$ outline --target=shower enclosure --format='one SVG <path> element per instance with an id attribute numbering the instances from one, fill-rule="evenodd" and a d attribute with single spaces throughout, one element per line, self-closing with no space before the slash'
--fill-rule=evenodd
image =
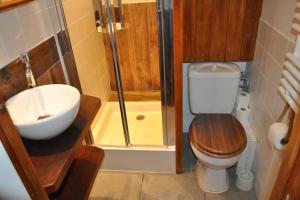
<path id="1" fill-rule="evenodd" d="M 102 98 L 102 105 L 91 127 L 94 144 L 104 149 L 106 154 L 103 169 L 118 170 L 175 172 L 175 132 L 173 71 L 172 58 L 172 0 L 87 0 L 92 2 L 95 26 L 99 38 L 99 44 L 104 49 L 99 57 L 105 58 L 105 68 L 108 72 L 105 77 L 108 81 L 108 86 L 94 85 L 96 90 L 104 90 L 109 94 L 106 99 Z M 159 167 L 155 163 L 160 163 Z"/>

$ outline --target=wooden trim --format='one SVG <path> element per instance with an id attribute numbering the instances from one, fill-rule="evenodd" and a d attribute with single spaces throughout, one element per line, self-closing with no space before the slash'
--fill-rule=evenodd
<path id="1" fill-rule="evenodd" d="M 161 101 L 161 91 L 124 91 L 123 93 L 125 101 Z M 109 101 L 119 101 L 118 94 L 116 91 L 112 91 L 110 97 Z"/>
<path id="2" fill-rule="evenodd" d="M 16 6 L 22 4 L 27 3 L 33 0 L 11 0 L 9 1 L 4 3 L 0 3 L 0 11 L 10 8 L 14 6 Z"/>
<path id="3" fill-rule="evenodd" d="M 20 136 L 9 115 L 4 105 L 0 110 L 0 139 L 4 147 L 16 170 L 26 189 L 30 196 L 34 200 L 38 200 L 49 199 L 45 191 L 41 186 L 37 173 L 33 164 L 24 146 Z"/>
<path id="4" fill-rule="evenodd" d="M 288 182 L 291 175 L 293 175 L 292 172 L 295 165 L 297 156 L 300 150 L 300 114 L 297 114 L 296 119 L 293 130 L 292 131 L 290 141 L 287 148 L 286 152 L 284 153 L 282 162 L 279 173 L 278 175 L 274 186 L 272 192 L 270 199 L 275 200 L 279 200 L 284 199 L 284 197 L 288 188 Z"/>
<path id="5" fill-rule="evenodd" d="M 175 111 L 176 145 L 176 173 L 182 173 L 182 157 L 183 155 L 182 150 L 183 132 L 182 134 L 183 126 L 182 117 L 183 113 L 182 106 L 182 93 L 183 89 L 182 76 L 183 52 L 183 0 L 174 0 L 173 3 L 173 53 L 174 59 L 173 57 L 174 67 L 174 80 L 175 102 Z"/>

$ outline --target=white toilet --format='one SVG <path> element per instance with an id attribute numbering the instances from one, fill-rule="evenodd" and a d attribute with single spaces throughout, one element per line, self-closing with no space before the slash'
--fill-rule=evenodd
<path id="1" fill-rule="evenodd" d="M 230 63 L 197 63 L 190 64 L 188 74 L 190 108 L 192 113 L 197 114 L 190 125 L 189 136 L 191 147 L 198 160 L 197 167 L 197 178 L 200 186 L 205 192 L 214 193 L 221 193 L 227 191 L 229 187 L 228 175 L 226 169 L 236 163 L 246 146 L 247 141 L 245 132 L 243 127 L 237 119 L 231 115 L 237 98 L 240 79 L 240 70 L 237 65 Z"/>

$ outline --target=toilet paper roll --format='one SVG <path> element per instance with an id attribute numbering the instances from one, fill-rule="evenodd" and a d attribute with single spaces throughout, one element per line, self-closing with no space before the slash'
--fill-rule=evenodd
<path id="1" fill-rule="evenodd" d="M 247 92 L 245 92 L 241 90 L 240 89 L 239 94 L 237 101 L 237 108 L 247 107 L 249 106 L 250 98 L 250 94 Z"/>
<path id="2" fill-rule="evenodd" d="M 248 107 L 240 107 L 242 108 L 237 108 L 235 111 L 235 115 L 237 119 L 241 122 L 247 122 L 249 118 L 251 111 L 252 110 Z"/>
<path id="3" fill-rule="evenodd" d="M 288 127 L 285 123 L 279 122 L 271 125 L 269 129 L 268 138 L 269 144 L 273 147 L 274 147 L 279 150 L 285 150 L 287 146 L 288 145 L 283 145 L 281 144 L 281 140 L 286 136 L 288 131 Z"/>

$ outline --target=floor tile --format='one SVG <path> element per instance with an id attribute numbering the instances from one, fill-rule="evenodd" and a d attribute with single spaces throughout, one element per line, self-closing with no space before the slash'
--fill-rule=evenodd
<path id="1" fill-rule="evenodd" d="M 144 174 L 143 183 L 141 193 L 141 200 L 204 200 L 204 193 L 198 186 L 195 174 L 192 172 L 188 172 L 190 173 L 185 173 L 180 175 L 172 174 Z"/>
<path id="2" fill-rule="evenodd" d="M 205 193 L 206 200 L 256 200 L 255 192 L 254 191 L 244 192 L 236 190 L 230 190 L 226 192 L 221 194 L 217 194 Z"/>
<path id="3" fill-rule="evenodd" d="M 112 172 L 99 172 L 99 174 L 98 174 L 95 182 L 90 196 L 90 200 L 139 200 L 140 198 L 140 192 L 142 184 L 143 177 L 143 173 L 134 173 Z"/>

